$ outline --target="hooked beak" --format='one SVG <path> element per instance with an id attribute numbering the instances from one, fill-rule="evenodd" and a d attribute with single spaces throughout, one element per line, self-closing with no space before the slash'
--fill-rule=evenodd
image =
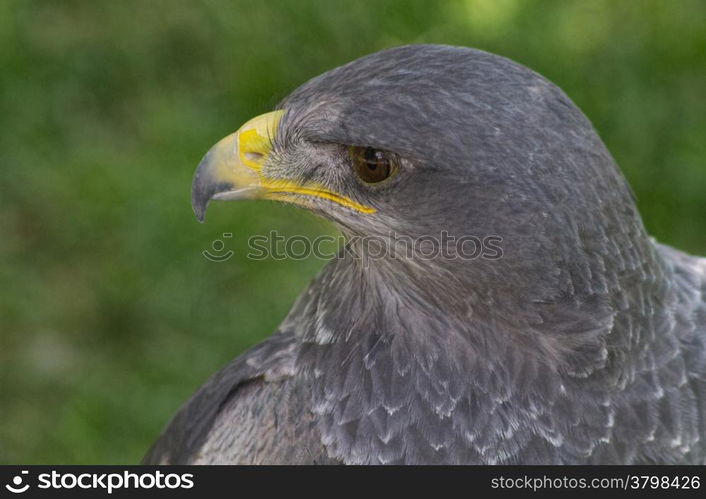
<path id="1" fill-rule="evenodd" d="M 208 204 L 211 199 L 226 200 L 257 198 L 262 187 L 259 173 L 271 151 L 271 142 L 284 111 L 273 111 L 259 116 L 247 122 L 236 132 L 227 136 L 214 145 L 206 154 L 196 170 L 192 186 L 192 206 L 195 214 L 199 221 L 203 222 Z"/>
<path id="2" fill-rule="evenodd" d="M 294 179 L 274 178 L 264 175 L 262 171 L 272 151 L 273 143 L 278 131 L 278 126 L 285 110 L 277 110 L 256 117 L 248 121 L 236 132 L 222 139 L 207 152 L 197 168 L 192 185 L 192 206 L 195 214 L 199 221 L 203 222 L 208 204 L 212 200 L 275 199 L 307 206 L 307 199 L 315 197 L 329 200 L 362 213 L 374 213 L 376 209 L 360 204 L 346 196 L 332 191 L 320 184 L 309 181 L 300 184 Z"/>

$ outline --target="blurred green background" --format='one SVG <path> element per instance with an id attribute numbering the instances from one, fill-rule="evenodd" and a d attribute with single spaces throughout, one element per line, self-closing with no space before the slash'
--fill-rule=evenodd
<path id="1" fill-rule="evenodd" d="M 658 239 L 694 253 L 706 255 L 706 1 L 581 1 L 466 0 L 433 2 L 382 0 L 349 2 L 319 1 L 0 1 L 0 463 L 130 463 L 138 461 L 174 411 L 212 372 L 273 330 L 323 261 L 253 261 L 245 258 L 247 235 L 270 232 L 313 235 L 335 231 L 330 225 L 297 209 L 268 203 L 216 204 L 204 226 L 196 223 L 189 204 L 192 172 L 206 149 L 254 115 L 267 111 L 299 84 L 328 69 L 379 49 L 407 43 L 432 42 L 473 46 L 508 56 L 542 73 L 563 88 L 594 123 L 634 187 L 648 229 Z M 235 233 L 225 244 L 237 254 L 225 263 L 210 262 L 200 254 L 225 232 Z"/>

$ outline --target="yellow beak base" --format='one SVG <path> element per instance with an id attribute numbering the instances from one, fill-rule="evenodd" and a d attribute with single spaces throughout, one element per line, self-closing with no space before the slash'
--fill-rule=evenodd
<path id="1" fill-rule="evenodd" d="M 373 213 L 376 209 L 358 203 L 347 197 L 329 190 L 322 185 L 312 182 L 301 184 L 292 179 L 284 179 L 268 177 L 263 170 L 269 158 L 281 119 L 286 111 L 278 110 L 255 117 L 248 121 L 236 132 L 222 139 L 209 150 L 200 163 L 195 173 L 192 188 L 192 207 L 199 221 L 203 221 L 210 200 L 232 200 L 261 198 L 272 199 L 307 205 L 307 198 L 316 197 L 329 200 L 362 213 Z"/>

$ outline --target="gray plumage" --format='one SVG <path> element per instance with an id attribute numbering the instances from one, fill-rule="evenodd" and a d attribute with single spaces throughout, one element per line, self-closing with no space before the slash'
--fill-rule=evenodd
<path id="1" fill-rule="evenodd" d="M 590 463 L 706 463 L 706 261 L 656 243 L 646 234 L 628 185 L 590 123 L 561 90 L 529 69 L 504 58 L 473 49 L 429 45 L 401 47 L 373 54 L 314 78 L 287 97 L 280 107 L 286 109 L 265 171 L 275 176 L 312 179 L 378 211 L 368 216 L 318 197 L 307 200 L 312 210 L 332 219 L 349 239 L 349 247 L 323 269 L 271 338 L 234 360 L 201 388 L 175 417 L 144 460 L 149 463 L 483 463 L 487 464 Z M 388 242 L 392 232 L 414 238 L 441 233 L 502 237 L 502 258 L 366 258 L 358 236 L 373 236 Z M 376 147 L 398 155 L 402 171 L 383 185 L 370 187 L 356 181 L 346 160 L 349 145 Z"/>

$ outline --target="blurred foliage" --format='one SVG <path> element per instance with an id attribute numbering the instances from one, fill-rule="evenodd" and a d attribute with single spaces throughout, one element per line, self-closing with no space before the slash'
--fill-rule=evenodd
<path id="1" fill-rule="evenodd" d="M 206 225 L 197 224 L 190 209 L 189 190 L 194 167 L 210 145 L 253 115 L 263 112 L 308 78 L 367 53 L 398 44 L 428 42 L 474 46 L 510 57 L 540 72 L 563 88 L 593 121 L 635 189 L 648 230 L 660 240 L 695 253 L 706 254 L 706 3 L 702 1 L 522 0 L 429 1 L 381 0 L 354 2 L 312 1 L 0 1 L 0 370 L 0 463 L 128 463 L 138 461 L 169 417 L 209 375 L 248 346 L 271 333 L 323 261 L 253 261 L 245 259 L 246 235 L 271 231 L 313 235 L 334 231 L 330 225 L 294 208 L 265 203 L 213 206 Z M 200 254 L 226 231 L 236 235 L 226 243 L 237 254 L 226 263 L 210 263 Z"/>

